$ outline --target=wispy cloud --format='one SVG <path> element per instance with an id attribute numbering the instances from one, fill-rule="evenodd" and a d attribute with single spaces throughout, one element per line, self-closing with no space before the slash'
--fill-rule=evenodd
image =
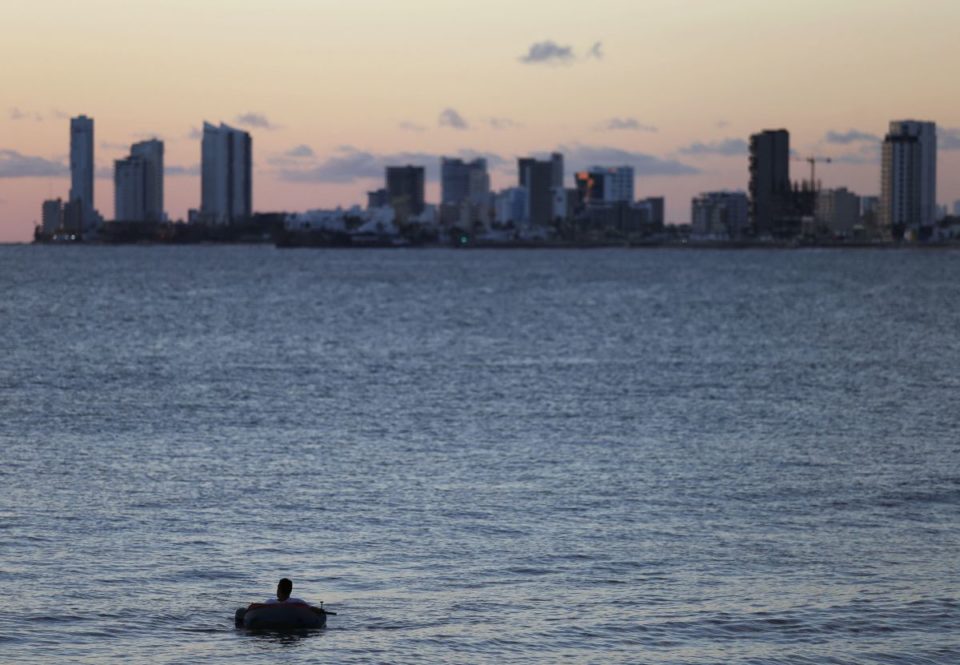
<path id="1" fill-rule="evenodd" d="M 525 64 L 568 64 L 573 61 L 575 57 L 572 46 L 560 45 L 550 40 L 546 40 L 530 45 L 526 54 L 519 57 L 519 61 Z"/>
<path id="2" fill-rule="evenodd" d="M 867 142 L 868 141 L 859 142 L 859 147 L 853 152 L 836 155 L 832 155 L 830 158 L 832 162 L 856 165 L 861 165 L 868 164 L 875 165 L 880 163 L 882 150 L 880 140 Z"/>
<path id="3" fill-rule="evenodd" d="M 315 156 L 314 150 L 305 144 L 301 144 L 289 150 L 285 154 L 286 156 L 296 158 L 310 158 Z"/>
<path id="4" fill-rule="evenodd" d="M 412 132 L 421 133 L 428 129 L 424 126 L 411 121 L 401 121 L 397 126 L 402 130 Z"/>
<path id="5" fill-rule="evenodd" d="M 270 130 L 277 129 L 277 125 L 271 122 L 264 114 L 251 112 L 238 115 L 235 119 L 236 123 L 247 127 Z"/>
<path id="6" fill-rule="evenodd" d="M 673 159 L 659 157 L 644 153 L 625 150 L 607 146 L 594 146 L 578 144 L 560 146 L 558 150 L 564 154 L 566 162 L 575 170 L 580 170 L 594 165 L 615 166 L 633 166 L 636 175 L 643 176 L 672 176 L 691 175 L 700 173 L 699 169 Z"/>
<path id="7" fill-rule="evenodd" d="M 840 132 L 831 130 L 827 132 L 824 139 L 827 143 L 843 145 L 847 145 L 852 143 L 865 142 L 878 142 L 881 140 L 879 136 L 866 132 L 854 129 L 850 129 L 845 132 Z"/>
<path id="8" fill-rule="evenodd" d="M 680 154 L 695 156 L 713 155 L 720 156 L 739 156 L 746 155 L 749 150 L 748 142 L 743 139 L 735 138 L 730 138 L 711 142 L 695 142 L 678 150 Z"/>
<path id="9" fill-rule="evenodd" d="M 303 164 L 295 165 L 288 163 L 277 170 L 278 177 L 283 181 L 305 183 L 347 183 L 362 180 L 383 180 L 386 166 L 410 164 L 425 167 L 427 178 L 433 180 L 437 179 L 441 154 L 418 152 L 376 153 L 351 146 L 339 146 L 332 154 L 322 159 L 310 160 Z M 462 150 L 454 155 L 444 155 L 470 160 L 482 157 L 486 159 L 490 168 L 499 168 L 509 163 L 507 158 L 496 154 L 470 150 Z"/>
<path id="10" fill-rule="evenodd" d="M 507 117 L 491 117 L 486 119 L 487 124 L 493 129 L 498 130 L 504 130 L 523 127 L 523 125 Z"/>
<path id="11" fill-rule="evenodd" d="M 960 128 L 938 128 L 938 140 L 939 148 L 947 151 L 960 150 Z"/>
<path id="12" fill-rule="evenodd" d="M 35 156 L 25 155 L 14 150 L 0 150 L 0 178 L 58 177 L 67 175 L 69 171 L 68 166 L 61 162 Z"/>
<path id="13" fill-rule="evenodd" d="M 459 112 L 452 108 L 445 108 L 440 114 L 438 120 L 439 126 L 460 130 L 465 130 L 469 128 L 469 126 L 467 122 Z"/>
<path id="14" fill-rule="evenodd" d="M 632 117 L 613 117 L 603 122 L 597 126 L 597 129 L 603 131 L 629 131 L 650 132 L 654 133 L 658 131 L 657 127 L 643 123 Z"/>
<path id="15" fill-rule="evenodd" d="M 24 111 L 17 107 L 12 107 L 9 111 L 9 118 L 14 121 L 25 120 L 31 120 L 39 122 L 43 121 L 44 117 L 41 113 L 34 111 Z"/>
<path id="16" fill-rule="evenodd" d="M 602 42 L 598 41 L 592 45 L 587 54 L 587 58 L 592 58 L 600 60 L 604 58 L 603 47 Z"/>

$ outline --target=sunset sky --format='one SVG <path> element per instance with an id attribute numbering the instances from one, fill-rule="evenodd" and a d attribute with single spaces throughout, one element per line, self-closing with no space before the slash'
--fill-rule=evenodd
<path id="1" fill-rule="evenodd" d="M 890 119 L 933 120 L 939 129 L 938 202 L 960 200 L 960 1 L 948 0 L 596 0 L 590 2 L 411 0 L 163 0 L 3 0 L 0 52 L 0 241 L 29 241 L 44 199 L 68 196 L 69 117 L 83 113 L 95 118 L 97 178 L 95 205 L 107 219 L 113 216 L 112 164 L 136 141 L 154 135 L 166 141 L 166 210 L 174 220 L 199 204 L 200 128 L 204 120 L 242 127 L 254 136 L 254 209 L 294 211 L 364 202 L 364 192 L 380 186 L 384 163 L 413 163 L 428 166 L 428 201 L 439 199 L 439 155 L 488 155 L 495 189 L 516 183 L 515 157 L 558 150 L 566 154 L 568 187 L 573 169 L 593 164 L 635 166 L 637 197 L 666 195 L 668 222 L 688 222 L 690 198 L 702 191 L 747 187 L 746 141 L 751 133 L 767 128 L 788 128 L 797 156 L 830 156 L 836 161 L 817 170 L 825 186 L 847 186 L 861 195 L 879 192 L 879 142 Z M 806 177 L 809 167 L 799 160 L 792 164 L 792 178 Z"/>

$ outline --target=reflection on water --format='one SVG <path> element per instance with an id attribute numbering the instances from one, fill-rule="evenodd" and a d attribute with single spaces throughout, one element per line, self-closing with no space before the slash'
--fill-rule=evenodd
<path id="1" fill-rule="evenodd" d="M 2 660 L 13 662 L 263 662 L 373 662 L 930 663 L 960 663 L 957 551 L 960 544 L 960 414 L 953 403 L 960 384 L 960 260 L 950 252 L 394 251 L 281 252 L 261 247 L 0 247 L 0 416 L 0 581 L 18 609 L 0 613 Z M 281 576 L 292 577 L 296 596 L 339 612 L 323 631 L 255 634 L 233 629 L 234 608 L 269 597 Z"/>

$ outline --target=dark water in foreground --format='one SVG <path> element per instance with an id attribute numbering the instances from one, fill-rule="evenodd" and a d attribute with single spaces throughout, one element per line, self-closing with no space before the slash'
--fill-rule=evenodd
<path id="1" fill-rule="evenodd" d="M 406 251 L 278 251 L 261 247 L 127 248 L 4 247 L 0 257 L 0 662 L 672 663 L 960 663 L 960 254 L 944 252 Z M 234 608 L 269 595 L 281 574 L 294 578 L 296 594 L 339 611 L 324 632 L 290 636 L 248 635 L 231 627 Z"/>

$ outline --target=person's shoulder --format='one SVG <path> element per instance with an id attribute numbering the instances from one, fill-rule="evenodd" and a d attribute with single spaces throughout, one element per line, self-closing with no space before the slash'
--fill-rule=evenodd
<path id="1" fill-rule="evenodd" d="M 305 600 L 298 598 L 291 597 L 286 600 L 286 602 L 290 603 L 309 604 Z"/>

